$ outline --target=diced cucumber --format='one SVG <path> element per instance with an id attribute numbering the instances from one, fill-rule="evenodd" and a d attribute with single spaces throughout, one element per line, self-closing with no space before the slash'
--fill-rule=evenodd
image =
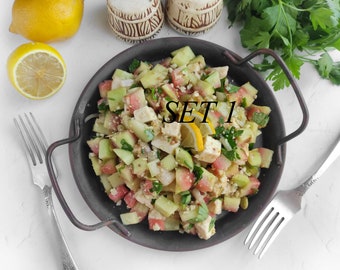
<path id="1" fill-rule="evenodd" d="M 258 177 L 260 170 L 261 169 L 257 166 L 253 166 L 248 163 L 245 168 L 246 168 L 246 174 L 252 176 Z"/>
<path id="2" fill-rule="evenodd" d="M 145 172 L 147 169 L 147 158 L 142 157 L 135 159 L 132 163 L 133 173 L 139 176 L 143 176 Z"/>
<path id="3" fill-rule="evenodd" d="M 171 53 L 171 54 L 173 57 L 171 61 L 172 64 L 176 64 L 178 66 L 183 66 L 189 63 L 190 61 L 191 60 L 195 58 L 195 55 L 191 48 L 189 46 L 185 46 L 185 47 L 180 48 L 172 52 Z"/>
<path id="4" fill-rule="evenodd" d="M 196 56 L 192 59 L 189 61 L 188 65 L 187 65 L 190 70 L 191 70 L 192 66 L 196 65 L 197 64 L 199 69 L 203 69 L 206 65 L 205 59 L 202 55 L 198 55 Z"/>
<path id="5" fill-rule="evenodd" d="M 160 161 L 159 159 L 155 159 L 155 160 L 148 162 L 147 165 L 148 168 L 150 173 L 150 176 L 153 177 L 157 176 L 160 172 L 160 170 L 159 165 Z"/>
<path id="6" fill-rule="evenodd" d="M 172 215 L 165 219 L 164 226 L 165 226 L 164 230 L 167 231 L 178 231 L 180 227 L 180 221 L 177 215 Z"/>
<path id="7" fill-rule="evenodd" d="M 269 168 L 272 161 L 273 153 L 274 153 L 273 150 L 267 148 L 261 147 L 259 148 L 257 148 L 261 156 L 261 163 L 260 167 L 263 168 Z"/>
<path id="8" fill-rule="evenodd" d="M 117 187 L 123 184 L 124 184 L 124 180 L 121 176 L 120 173 L 116 172 L 111 175 L 107 177 L 107 179 L 111 185 L 113 189 L 114 188 Z"/>
<path id="9" fill-rule="evenodd" d="M 178 209 L 178 205 L 174 203 L 174 202 L 162 195 L 158 198 L 156 200 L 154 206 L 156 210 L 166 217 L 168 217 L 173 214 Z"/>
<path id="10" fill-rule="evenodd" d="M 177 166 L 176 160 L 174 156 L 170 154 L 166 156 L 161 160 L 161 162 L 160 163 L 162 168 L 166 169 L 166 170 L 170 171 L 176 168 Z"/>
<path id="11" fill-rule="evenodd" d="M 128 121 L 128 125 L 131 130 L 135 133 L 138 138 L 145 142 L 149 142 L 153 140 L 154 136 L 154 134 L 153 129 L 149 126 L 141 122 L 140 122 L 133 118 L 130 118 Z"/>
<path id="12" fill-rule="evenodd" d="M 258 151 L 257 149 L 252 149 L 254 150 L 249 151 L 248 162 L 251 166 L 254 166 L 259 167 L 261 164 L 262 160 L 261 155 Z"/>
<path id="13" fill-rule="evenodd" d="M 242 92 L 243 90 L 242 104 L 244 107 L 248 107 L 251 105 L 252 105 L 255 100 L 258 90 L 252 86 L 249 82 L 247 82 L 241 86 Z"/>
<path id="14" fill-rule="evenodd" d="M 205 97 L 213 95 L 215 91 L 213 86 L 208 82 L 200 80 L 199 79 L 195 85 L 194 84 L 194 89 L 200 93 L 203 97 Z"/>
<path id="15" fill-rule="evenodd" d="M 170 84 L 165 84 L 161 86 L 162 89 L 166 94 L 168 96 L 174 101 L 178 101 L 178 98 L 173 88 Z"/>
<path id="16" fill-rule="evenodd" d="M 185 209 L 186 210 L 180 211 L 179 212 L 180 216 L 182 221 L 184 222 L 188 222 L 189 220 L 193 220 L 197 215 L 198 209 L 198 205 L 190 205 L 190 206 Z"/>
<path id="17" fill-rule="evenodd" d="M 98 157 L 94 155 L 90 155 L 90 158 L 93 170 L 94 170 L 96 176 L 97 174 L 97 176 L 101 175 L 101 168 Z"/>
<path id="18" fill-rule="evenodd" d="M 208 190 L 213 190 L 213 188 L 218 179 L 214 174 L 210 172 L 206 169 L 204 167 L 200 167 L 201 171 L 202 169 L 201 181 L 203 178 L 207 189 L 208 188 L 210 189 Z"/>
<path id="19" fill-rule="evenodd" d="M 135 146 L 136 140 L 134 136 L 131 132 L 127 130 L 122 130 L 124 131 L 117 132 L 112 135 L 111 139 L 115 145 L 119 148 L 123 148 L 125 150 L 130 150 L 128 148 L 132 147 L 132 149 L 130 149 L 131 152 L 134 146 Z"/>
<path id="20" fill-rule="evenodd" d="M 145 73 L 140 79 L 140 81 L 142 84 L 144 88 L 155 88 L 157 87 L 166 79 L 168 71 L 165 67 L 159 64 L 156 64 L 154 68 L 146 72 Z"/>
<path id="21" fill-rule="evenodd" d="M 247 128 L 242 128 L 244 129 L 240 129 L 242 130 L 242 134 L 237 138 L 237 140 L 240 144 L 249 142 L 251 141 L 253 137 L 253 133 L 251 129 Z"/>
<path id="22" fill-rule="evenodd" d="M 168 73 L 168 68 L 167 68 L 164 66 L 160 64 L 156 64 L 153 68 L 152 70 L 166 77 Z"/>
<path id="23" fill-rule="evenodd" d="M 100 121 L 100 120 L 98 117 L 95 121 L 95 122 L 93 126 L 93 130 L 94 132 L 106 135 L 109 135 L 111 133 L 109 129 L 104 127 L 104 122 Z"/>
<path id="24" fill-rule="evenodd" d="M 200 222 L 204 220 L 208 217 L 209 213 L 209 211 L 207 205 L 204 203 L 197 205 L 191 205 L 184 210 L 179 212 L 182 221 L 192 223 L 196 223 Z"/>
<path id="25" fill-rule="evenodd" d="M 127 166 L 123 163 L 119 163 L 116 167 L 117 171 L 125 181 L 131 182 L 133 181 L 133 177 L 132 170 L 130 166 Z"/>
<path id="26" fill-rule="evenodd" d="M 175 152 L 175 158 L 178 163 L 179 164 L 183 166 L 188 168 L 191 172 L 193 170 L 194 166 L 193 158 L 192 157 L 190 153 L 182 148 L 177 148 Z"/>
<path id="27" fill-rule="evenodd" d="M 115 111 L 124 109 L 124 103 L 123 98 L 126 94 L 127 91 L 125 87 L 121 87 L 114 89 L 107 92 L 107 97 L 110 110 L 111 111 L 115 112 Z"/>
<path id="28" fill-rule="evenodd" d="M 121 220 L 124 225 L 129 225 L 136 224 L 140 222 L 140 219 L 137 213 L 138 212 L 130 212 L 121 214 L 120 215 Z"/>
<path id="29" fill-rule="evenodd" d="M 115 155 L 112 149 L 111 141 L 109 139 L 103 138 L 105 139 L 100 140 L 99 145 L 99 153 L 98 155 L 99 159 L 105 160 L 110 159 L 115 157 Z"/>
<path id="30" fill-rule="evenodd" d="M 215 71 L 210 74 L 209 75 L 204 81 L 208 82 L 209 84 L 213 86 L 213 88 L 219 88 L 221 85 L 220 76 L 219 78 L 219 73 L 216 71 Z"/>
<path id="31" fill-rule="evenodd" d="M 121 69 L 119 69 L 117 68 L 114 72 L 112 76 L 112 79 L 117 78 L 115 77 L 122 79 L 122 80 L 129 79 L 133 79 L 133 74 Z"/>
<path id="32" fill-rule="evenodd" d="M 134 160 L 135 159 L 133 153 L 130 151 L 118 148 L 114 148 L 116 149 L 113 149 L 114 153 L 127 165 L 130 165 Z"/>
<path id="33" fill-rule="evenodd" d="M 109 193 L 112 188 L 110 183 L 109 183 L 107 175 L 101 175 L 100 177 L 100 181 L 102 184 L 106 193 Z"/>
<path id="34" fill-rule="evenodd" d="M 223 209 L 232 212 L 237 212 L 239 208 L 241 200 L 241 198 L 237 197 L 230 197 L 226 195 L 225 195 L 223 199 Z"/>
<path id="35" fill-rule="evenodd" d="M 248 176 L 244 174 L 239 173 L 235 175 L 234 175 L 231 180 L 239 187 L 241 188 L 247 185 L 250 181 L 250 180 Z"/>
<path id="36" fill-rule="evenodd" d="M 139 66 L 134 72 L 136 75 L 137 73 L 137 76 L 143 72 L 144 72 L 151 69 L 152 65 L 144 61 L 141 61 Z"/>

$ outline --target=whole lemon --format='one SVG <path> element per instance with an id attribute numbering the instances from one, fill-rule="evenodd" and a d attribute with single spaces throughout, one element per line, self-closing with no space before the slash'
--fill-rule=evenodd
<path id="1" fill-rule="evenodd" d="M 73 36 L 78 30 L 80 26 L 83 14 L 84 2 L 83 0 L 15 0 L 12 9 L 12 21 L 9 30 L 14 33 L 19 34 L 28 39 L 33 41 L 44 42 L 51 42 L 66 39 Z"/>

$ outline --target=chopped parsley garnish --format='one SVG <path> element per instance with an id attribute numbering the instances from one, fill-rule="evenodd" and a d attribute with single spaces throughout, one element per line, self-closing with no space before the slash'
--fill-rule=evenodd
<path id="1" fill-rule="evenodd" d="M 181 197 L 181 201 L 180 199 L 182 205 L 186 205 L 190 203 L 191 201 L 191 192 L 189 191 L 185 191 L 180 193 Z"/>
<path id="2" fill-rule="evenodd" d="M 253 121 L 260 126 L 264 127 L 265 126 L 266 126 L 269 120 L 269 116 L 266 114 L 262 112 L 255 112 L 252 117 L 252 121 Z"/>
<path id="3" fill-rule="evenodd" d="M 151 192 L 154 192 L 158 194 L 162 191 L 163 186 L 161 182 L 158 181 L 154 181 L 152 182 L 153 186 L 151 189 Z"/>
<path id="4" fill-rule="evenodd" d="M 193 173 L 195 177 L 195 183 L 196 183 L 201 179 L 203 174 L 203 170 L 202 168 L 198 166 L 194 166 Z"/>
<path id="5" fill-rule="evenodd" d="M 229 160 L 233 161 L 240 158 L 239 154 L 237 152 L 237 147 L 236 138 L 240 136 L 243 132 L 243 130 L 236 130 L 236 128 L 232 126 L 232 127 L 228 129 L 221 125 L 215 129 L 216 132 L 214 136 L 217 139 L 221 139 L 221 138 L 226 140 L 226 144 L 228 144 L 228 149 L 224 148 L 221 149 L 222 154 L 228 158 Z"/>
<path id="6" fill-rule="evenodd" d="M 217 218 L 212 218 L 209 224 L 209 230 L 208 228 L 209 231 L 213 229 L 215 225 L 216 219 Z"/>
<path id="7" fill-rule="evenodd" d="M 224 92 L 225 90 L 225 86 L 226 78 L 223 78 L 219 81 L 221 82 L 221 86 L 220 87 L 215 89 L 217 93 L 218 92 Z"/>
<path id="8" fill-rule="evenodd" d="M 103 111 L 104 112 L 109 110 L 109 105 L 104 102 L 102 102 L 98 104 L 97 107 L 99 111 Z"/>
<path id="9" fill-rule="evenodd" d="M 128 68 L 129 72 L 132 73 L 140 66 L 140 61 L 136 59 L 133 59 L 131 63 Z"/>
<path id="10" fill-rule="evenodd" d="M 229 84 L 227 88 L 227 89 L 229 93 L 233 93 L 238 92 L 238 91 L 240 88 L 241 87 L 231 84 Z"/>
<path id="11" fill-rule="evenodd" d="M 209 211 L 207 205 L 204 203 L 202 203 L 198 206 L 197 215 L 195 218 L 189 220 L 190 223 L 196 223 L 204 221 L 208 216 L 209 215 Z"/>
<path id="12" fill-rule="evenodd" d="M 122 139 L 121 142 L 122 147 L 121 148 L 128 151 L 132 152 L 133 151 L 133 147 L 124 139 Z"/>

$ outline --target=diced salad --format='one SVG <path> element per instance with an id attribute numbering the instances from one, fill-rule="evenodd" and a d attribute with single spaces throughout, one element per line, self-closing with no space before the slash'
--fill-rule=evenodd
<path id="1" fill-rule="evenodd" d="M 173 51 L 169 57 L 155 64 L 134 59 L 128 70 L 116 69 L 111 79 L 99 84 L 98 116 L 93 125 L 95 136 L 87 141 L 90 151 L 89 157 L 94 171 L 99 178 L 109 198 L 118 205 L 125 204 L 127 210 L 119 216 L 124 225 L 131 225 L 147 220 L 149 229 L 156 231 L 176 231 L 196 235 L 202 239 L 208 239 L 215 234 L 215 220 L 223 211 L 234 212 L 248 208 L 248 197 L 256 194 L 260 186 L 259 173 L 261 168 L 269 168 L 272 159 L 273 151 L 263 147 L 255 147 L 256 139 L 269 120 L 270 108 L 254 104 L 258 92 L 249 82 L 239 86 L 233 85 L 228 79 L 228 66 L 213 67 L 207 66 L 203 55 L 196 55 L 188 45 Z"/>

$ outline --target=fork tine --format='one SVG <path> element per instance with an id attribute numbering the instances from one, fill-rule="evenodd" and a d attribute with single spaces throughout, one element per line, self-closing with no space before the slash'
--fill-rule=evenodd
<path id="1" fill-rule="evenodd" d="M 24 143 L 27 153 L 30 157 L 34 166 L 38 163 L 42 164 L 44 162 L 44 158 L 46 154 L 47 144 L 46 138 L 44 136 L 41 129 L 38 124 L 33 114 L 30 111 L 29 116 L 25 113 L 22 117 L 20 114 L 17 118 L 19 119 L 14 118 L 14 123 L 19 132 L 20 136 Z"/>
<path id="2" fill-rule="evenodd" d="M 262 233 L 259 233 L 260 228 L 264 227 L 263 226 L 264 221 L 265 222 L 272 211 L 274 209 L 271 207 L 267 206 L 265 209 L 257 219 L 247 236 L 244 242 L 244 245 L 247 245 L 249 241 L 250 243 L 248 250 L 249 248 L 250 250 L 256 241 L 257 240 L 253 238 L 258 238 L 258 236 Z"/>
<path id="3" fill-rule="evenodd" d="M 39 151 L 35 141 L 34 141 L 30 131 L 29 130 L 22 117 L 19 114 L 18 119 L 14 119 L 15 126 L 16 126 L 23 141 L 26 149 L 26 153 L 29 155 L 34 166 L 36 166 L 38 162 L 42 163 L 42 158 Z"/>
<path id="4" fill-rule="evenodd" d="M 25 114 L 27 120 L 29 125 L 30 125 L 31 129 L 32 130 L 39 145 L 45 157 L 46 153 L 47 145 L 47 141 L 43 133 L 34 116 L 31 112 L 29 114 L 31 118 L 31 120 L 29 120 L 28 116 Z"/>
<path id="5" fill-rule="evenodd" d="M 254 255 L 257 255 L 259 252 L 259 259 L 261 259 L 266 251 L 279 233 L 283 227 L 285 219 L 284 217 L 278 214 L 277 214 L 264 235 L 254 252 Z"/>
<path id="6" fill-rule="evenodd" d="M 263 221 L 261 222 L 261 226 L 258 228 L 256 233 L 249 246 L 249 250 L 250 249 L 257 243 L 258 239 L 262 236 L 265 231 L 267 231 L 270 226 L 270 225 L 277 216 L 278 214 L 279 213 L 275 212 L 273 207 L 269 207 L 268 210 L 269 210 Z"/>

